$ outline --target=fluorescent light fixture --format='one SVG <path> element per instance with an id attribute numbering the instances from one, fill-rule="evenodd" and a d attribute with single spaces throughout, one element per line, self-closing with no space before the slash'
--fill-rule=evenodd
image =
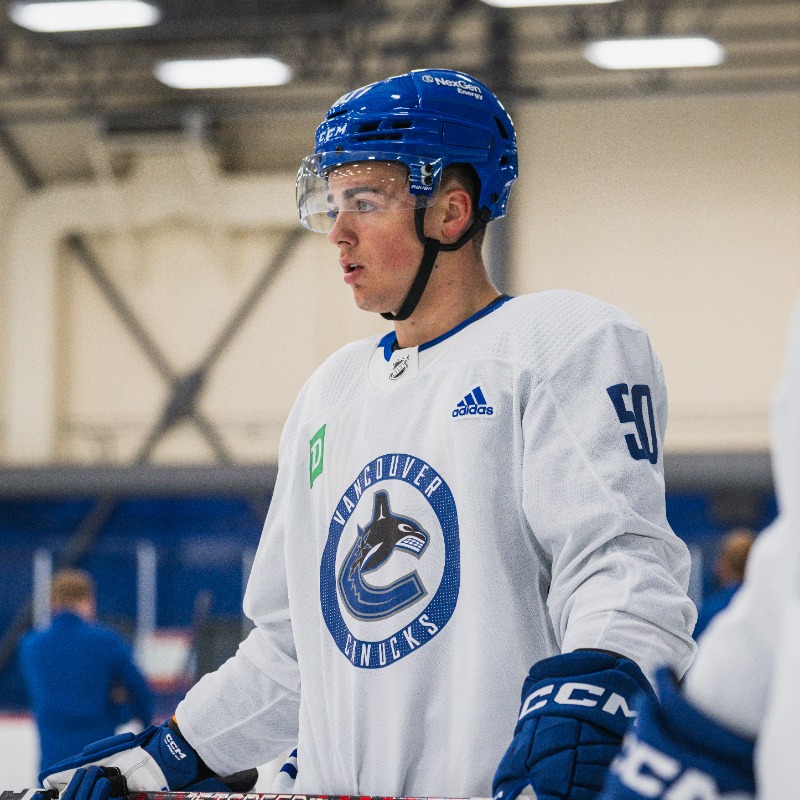
<path id="1" fill-rule="evenodd" d="M 290 81 L 292 76 L 292 71 L 285 63 L 270 57 L 260 56 L 254 57 L 232 57 L 170 60 L 159 62 L 154 69 L 156 77 L 163 83 L 173 88 L 182 89 L 215 89 L 282 85 Z"/>
<path id="2" fill-rule="evenodd" d="M 554 6 L 573 5 L 596 4 L 616 2 L 618 0 L 483 0 L 484 3 L 491 6 L 501 8 L 514 8 L 529 7 Z"/>
<path id="3" fill-rule="evenodd" d="M 156 24 L 162 16 L 158 7 L 140 0 L 68 0 L 64 2 L 13 2 L 9 8 L 9 15 L 15 23 L 32 31 L 47 33 L 142 27 Z"/>
<path id="4" fill-rule="evenodd" d="M 622 38 L 595 41 L 584 46 L 584 56 L 593 64 L 604 69 L 643 69 L 715 66 L 721 63 L 725 56 L 724 49 L 717 43 L 706 37 L 660 36 L 656 37 Z"/>

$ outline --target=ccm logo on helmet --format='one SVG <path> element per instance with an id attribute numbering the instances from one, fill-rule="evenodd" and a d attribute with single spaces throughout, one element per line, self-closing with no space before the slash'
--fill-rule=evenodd
<path id="1" fill-rule="evenodd" d="M 317 138 L 317 146 L 326 143 L 332 139 L 344 135 L 347 131 L 347 124 L 340 124 L 340 125 L 328 127 L 323 131 L 318 131 Z"/>
<path id="2" fill-rule="evenodd" d="M 603 703 L 601 710 L 606 713 L 614 715 L 620 711 L 627 717 L 631 718 L 636 716 L 636 712 L 630 709 L 625 698 L 615 692 L 609 692 L 606 688 L 586 683 L 574 682 L 566 682 L 560 686 L 556 694 L 550 698 L 555 688 L 554 684 L 544 686 L 531 693 L 526 699 L 522 706 L 519 719 L 549 704 L 568 706 L 596 707 Z"/>

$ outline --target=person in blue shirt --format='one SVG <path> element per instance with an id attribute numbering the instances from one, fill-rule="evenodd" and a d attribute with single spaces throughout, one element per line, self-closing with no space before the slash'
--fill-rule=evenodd
<path id="1" fill-rule="evenodd" d="M 65 569 L 54 574 L 51 589 L 52 620 L 48 628 L 29 632 L 20 643 L 19 656 L 22 671 L 39 734 L 42 769 L 81 750 L 85 745 L 114 734 L 117 727 L 134 719 L 146 726 L 151 722 L 154 698 L 145 678 L 135 664 L 130 646 L 117 632 L 96 622 L 96 605 L 94 584 L 90 576 L 81 570 Z"/>
<path id="2" fill-rule="evenodd" d="M 714 617 L 727 606 L 743 581 L 747 559 L 755 537 L 753 532 L 744 528 L 738 528 L 728 532 L 723 539 L 715 565 L 715 573 L 719 588 L 703 601 L 698 611 L 698 617 L 693 636 L 697 640 Z"/>

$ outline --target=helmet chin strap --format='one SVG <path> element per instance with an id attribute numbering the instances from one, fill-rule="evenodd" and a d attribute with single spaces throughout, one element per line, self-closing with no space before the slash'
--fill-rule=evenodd
<path id="1" fill-rule="evenodd" d="M 414 311 L 425 289 L 440 251 L 453 251 L 459 249 L 484 228 L 490 219 L 491 211 L 485 207 L 480 211 L 470 226 L 458 240 L 451 244 L 444 244 L 437 239 L 424 235 L 424 223 L 426 207 L 419 206 L 414 210 L 415 227 L 418 238 L 424 246 L 422 258 L 416 275 L 407 295 L 398 311 L 394 314 L 390 312 L 382 312 L 381 316 L 385 319 L 393 321 L 402 321 L 408 319 Z"/>

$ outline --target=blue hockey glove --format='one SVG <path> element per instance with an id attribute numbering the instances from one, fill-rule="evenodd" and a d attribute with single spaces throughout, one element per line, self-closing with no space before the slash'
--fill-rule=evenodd
<path id="1" fill-rule="evenodd" d="M 172 720 L 160 726 L 150 726 L 137 735 L 126 733 L 104 739 L 89 745 L 79 754 L 49 767 L 39 775 L 39 779 L 43 786 L 63 792 L 79 768 L 92 766 L 117 767 L 126 780 L 130 791 L 145 791 L 188 790 L 209 792 L 230 791 L 230 785 L 210 770 L 181 734 Z"/>
<path id="2" fill-rule="evenodd" d="M 754 797 L 755 785 L 753 760 L 754 743 L 715 722 L 690 704 L 683 696 L 671 671 L 665 668 L 656 672 L 656 686 L 660 702 L 650 697 L 642 698 L 638 706 L 638 717 L 624 738 L 622 751 L 612 764 L 601 796 L 602 800 L 662 800 L 668 798 L 728 798 L 742 800 Z"/>
<path id="3" fill-rule="evenodd" d="M 117 769 L 111 769 L 95 766 L 80 768 L 75 771 L 72 778 L 61 796 L 60 800 L 109 800 L 113 797 L 118 798 L 125 798 L 127 789 L 125 780 Z"/>
<path id="4" fill-rule="evenodd" d="M 652 688 L 638 666 L 630 659 L 602 651 L 584 650 L 559 655 L 540 661 L 533 666 L 523 685 L 521 710 L 511 744 L 502 759 L 495 775 L 493 785 L 494 800 L 512 800 L 530 783 L 539 800 L 593 800 L 600 792 L 609 765 L 618 753 L 629 719 L 636 715 L 633 706 L 636 698 L 643 692 L 655 697 Z"/>

